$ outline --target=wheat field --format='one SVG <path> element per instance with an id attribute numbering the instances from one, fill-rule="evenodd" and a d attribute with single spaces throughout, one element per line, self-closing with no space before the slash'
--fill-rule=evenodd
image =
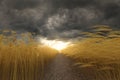
<path id="1" fill-rule="evenodd" d="M 108 35 L 107 36 L 103 36 L 93 33 L 95 34 L 89 33 L 89 35 L 93 35 L 80 40 L 62 51 L 64 54 L 70 57 L 74 60 L 75 60 L 76 63 L 73 65 L 76 66 L 80 69 L 78 70 L 84 71 L 80 74 L 82 74 L 85 80 L 86 80 L 87 77 L 89 77 L 89 80 L 91 80 L 91 78 L 93 78 L 92 80 L 94 79 L 95 80 L 120 80 L 120 31 L 115 31 L 117 30 L 113 31 L 110 31 Z"/>
<path id="2" fill-rule="evenodd" d="M 81 79 L 86 80 L 120 80 L 120 31 L 118 30 L 113 30 L 105 26 L 99 27 L 95 28 L 93 33 L 91 32 L 83 32 L 82 34 L 84 35 L 83 38 L 75 42 L 73 42 L 73 44 L 62 50 L 61 53 L 75 61 L 76 62 L 72 65 L 76 67 L 77 67 L 80 73 L 79 75 L 83 75 Z M 58 51 L 54 49 L 43 45 L 36 41 L 32 35 L 32 33 L 23 33 L 18 35 L 15 31 L 11 31 L 5 30 L 6 31 L 1 31 L 0 38 L 0 80 L 44 80 L 43 77 L 45 73 L 44 72 L 46 65 L 53 59 L 54 59 L 58 52 Z M 56 65 L 59 64 L 58 62 Z"/>
<path id="3" fill-rule="evenodd" d="M 43 80 L 42 77 L 44 73 L 44 67 L 49 61 L 50 60 L 56 55 L 57 51 L 51 48 L 44 46 L 41 45 L 36 42 L 32 37 L 30 33 L 28 33 L 20 34 L 18 38 L 17 37 L 17 33 L 14 31 L 10 31 L 4 30 L 6 31 L 2 31 L 2 33 L 0 35 L 0 80 Z"/>

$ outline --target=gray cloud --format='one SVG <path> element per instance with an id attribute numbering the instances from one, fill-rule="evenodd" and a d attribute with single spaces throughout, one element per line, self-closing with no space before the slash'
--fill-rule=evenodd
<path id="1" fill-rule="evenodd" d="M 67 38 L 67 39 L 71 38 L 75 38 L 79 37 L 80 32 L 88 30 L 89 27 L 96 25 L 107 25 L 113 27 L 111 28 L 115 28 L 120 29 L 120 22 L 119 24 L 120 18 L 120 0 L 77 0 L 0 0 L 0 27 L 1 29 L 6 28 L 8 28 L 23 32 L 23 31 L 27 32 L 34 32 L 41 36 L 51 38 L 49 39 L 60 38 Z"/>
<path id="2" fill-rule="evenodd" d="M 41 2 L 41 0 L 4 0 L 4 5 L 5 3 L 7 7 L 20 10 L 27 8 L 34 8 L 38 6 Z"/>

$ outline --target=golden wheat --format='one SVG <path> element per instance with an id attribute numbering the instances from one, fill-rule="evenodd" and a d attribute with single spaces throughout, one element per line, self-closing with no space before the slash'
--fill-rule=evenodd
<path id="1" fill-rule="evenodd" d="M 76 62 L 75 66 L 77 66 L 81 69 L 85 68 L 88 69 L 87 71 L 82 73 L 86 79 L 88 75 L 90 75 L 94 77 L 94 80 L 120 80 L 120 36 L 118 35 L 120 32 L 120 31 L 110 31 L 108 35 L 109 36 L 98 37 L 94 36 L 86 38 L 77 42 L 73 45 L 63 50 L 62 52 L 68 56 L 74 59 Z M 87 72 L 89 72 L 93 73 L 92 74 L 86 75 Z M 117 34 L 117 35 L 115 34 L 116 32 Z M 92 34 L 94 34 L 93 32 Z M 110 37 L 111 36 L 113 37 Z"/>
<path id="2" fill-rule="evenodd" d="M 38 43 L 33 39 L 31 34 L 29 33 L 21 34 L 21 36 L 19 35 L 20 38 L 17 38 L 18 35 L 17 34 L 15 31 L 3 31 L 1 35 L 0 33 L 0 80 L 41 80 L 44 72 L 44 68 L 47 62 L 51 59 L 56 55 L 57 51 L 48 47 L 43 46 Z M 7 34 L 11 32 L 11 34 L 9 35 Z"/>

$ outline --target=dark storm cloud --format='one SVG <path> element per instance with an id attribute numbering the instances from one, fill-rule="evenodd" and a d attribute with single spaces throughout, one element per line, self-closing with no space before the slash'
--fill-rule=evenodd
<path id="1" fill-rule="evenodd" d="M 4 0 L 4 2 L 6 5 L 7 6 L 10 8 L 17 9 L 22 9 L 29 8 L 33 8 L 39 5 L 41 1 L 39 0 Z"/>
<path id="2" fill-rule="evenodd" d="M 39 35 L 50 38 L 50 39 L 59 38 L 75 38 L 80 36 L 80 32 L 88 30 L 89 27 L 96 25 L 108 25 L 114 28 L 120 29 L 120 22 L 119 24 L 120 18 L 120 0 L 0 0 L 0 28 L 8 28 L 23 32 L 23 31 L 34 32 L 38 34 Z"/>
<path id="3" fill-rule="evenodd" d="M 94 4 L 92 5 L 96 5 L 96 1 L 94 0 L 90 1 L 92 0 L 61 0 L 63 1 L 59 0 L 53 0 L 53 4 L 58 7 L 68 8 L 71 9 L 77 7 L 81 7 L 88 6 Z"/>

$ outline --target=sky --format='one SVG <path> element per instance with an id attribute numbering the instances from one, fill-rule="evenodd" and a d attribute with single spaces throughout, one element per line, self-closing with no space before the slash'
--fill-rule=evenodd
<path id="1" fill-rule="evenodd" d="M 92 26 L 99 25 L 107 25 L 111 27 L 111 28 L 120 29 L 120 0 L 0 0 L 0 29 L 10 29 L 15 30 L 21 32 L 33 32 L 40 36 L 45 37 L 49 39 L 67 39 L 76 38 L 80 37 L 80 33 L 84 31 L 88 31 Z"/>

